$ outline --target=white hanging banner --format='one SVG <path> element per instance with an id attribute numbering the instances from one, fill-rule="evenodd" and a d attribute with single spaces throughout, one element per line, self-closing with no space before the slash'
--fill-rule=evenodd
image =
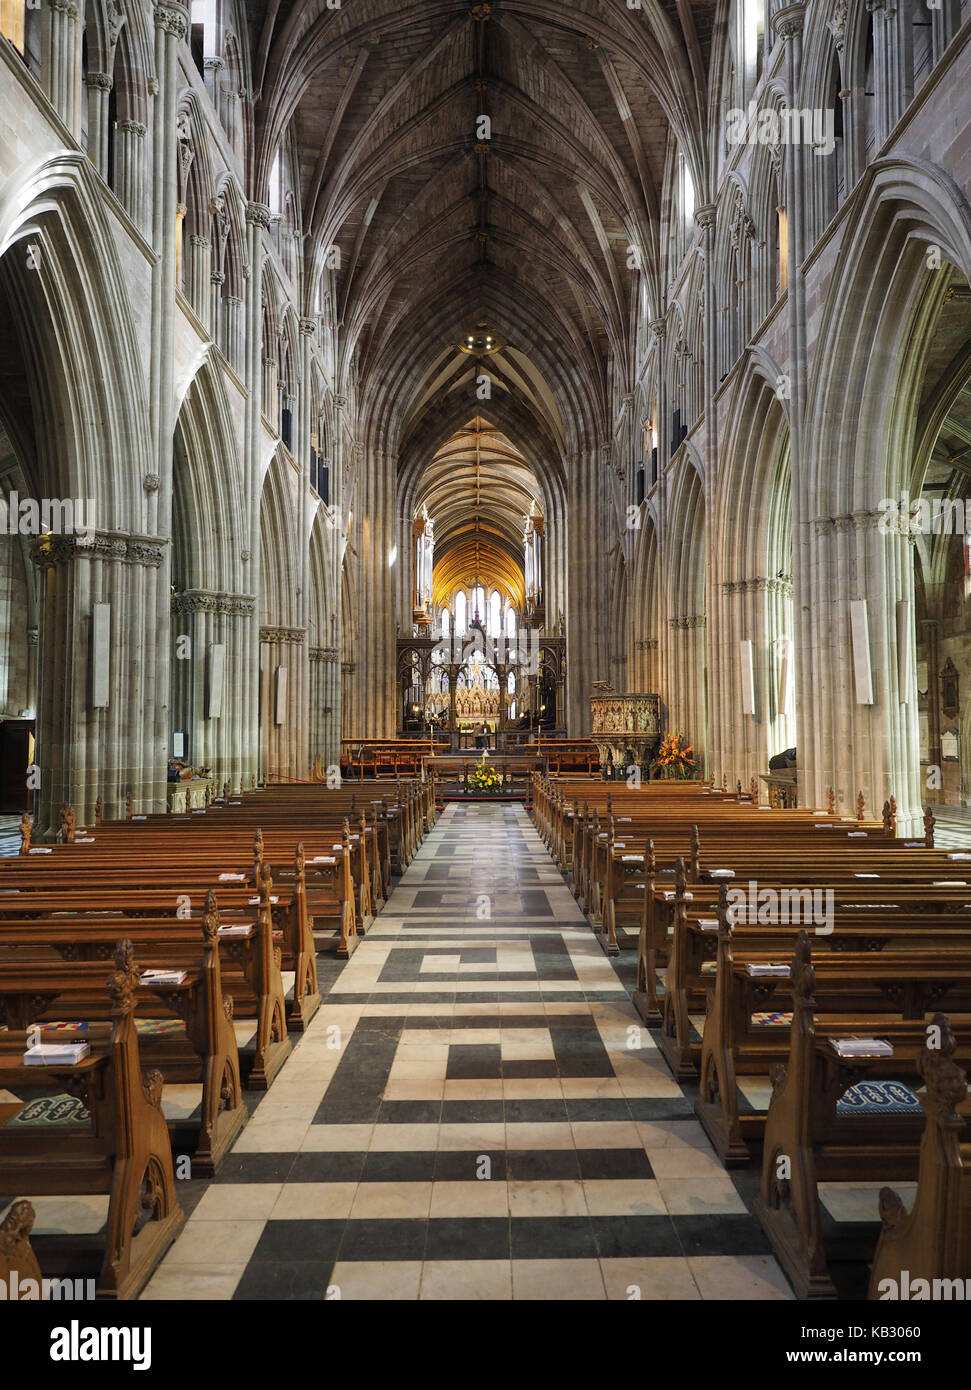
<path id="1" fill-rule="evenodd" d="M 91 637 L 92 645 L 92 708 L 107 708 L 109 704 L 110 686 L 110 605 L 101 603 L 93 604 Z"/>
<path id="2" fill-rule="evenodd" d="M 911 618 L 911 604 L 909 600 L 897 601 L 896 610 L 897 663 L 898 699 L 900 704 L 906 704 L 912 700 L 913 640 Z"/>
<path id="3" fill-rule="evenodd" d="M 778 702 L 778 714 L 784 718 L 790 699 L 792 662 L 791 657 L 792 643 L 790 638 L 782 638 L 779 644 L 780 664 Z"/>
<path id="4" fill-rule="evenodd" d="M 208 718 L 220 718 L 223 693 L 225 657 L 225 644 L 211 644 L 209 650 L 209 689 Z"/>
<path id="5" fill-rule="evenodd" d="M 755 708 L 754 672 L 753 661 L 753 645 L 751 640 L 745 639 L 739 642 L 741 669 L 742 695 L 742 713 L 748 715 L 755 715 Z"/>
<path id="6" fill-rule="evenodd" d="M 287 677 L 288 671 L 286 667 L 278 666 L 275 670 L 275 725 L 283 725 L 286 721 L 287 687 Z"/>
<path id="7" fill-rule="evenodd" d="M 872 678 L 869 645 L 868 617 L 866 600 L 851 600 L 849 604 L 856 694 L 857 704 L 871 705 L 873 701 Z"/>

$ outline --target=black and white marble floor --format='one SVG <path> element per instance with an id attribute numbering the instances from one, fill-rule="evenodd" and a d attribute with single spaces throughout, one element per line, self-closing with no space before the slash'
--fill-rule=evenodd
<path id="1" fill-rule="evenodd" d="M 629 965 L 617 971 L 603 953 L 522 807 L 483 804 L 449 805 L 354 955 L 345 963 L 321 961 L 325 1003 L 270 1092 L 260 1101 L 217 1181 L 182 1184 L 188 1224 L 144 1292 L 147 1299 L 780 1299 L 792 1295 L 749 1209 L 753 1178 L 726 1175 L 693 1117 L 691 1100 L 672 1078 L 629 1002 Z"/>

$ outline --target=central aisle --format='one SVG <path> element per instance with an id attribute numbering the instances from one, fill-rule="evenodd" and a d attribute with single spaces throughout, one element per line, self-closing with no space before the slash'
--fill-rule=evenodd
<path id="1" fill-rule="evenodd" d="M 182 1184 L 188 1222 L 143 1298 L 538 1299 L 789 1298 L 787 1284 L 735 1185 L 712 1154 L 682 1090 L 671 1078 L 619 979 L 520 805 L 449 805 L 354 955 L 344 964 L 321 961 L 324 1004 L 269 1093 L 260 1101 L 216 1182 Z"/>

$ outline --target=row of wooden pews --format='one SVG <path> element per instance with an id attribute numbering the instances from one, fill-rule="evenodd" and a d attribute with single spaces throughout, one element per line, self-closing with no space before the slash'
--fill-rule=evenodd
<path id="1" fill-rule="evenodd" d="M 926 812 L 923 835 L 911 841 L 896 836 L 894 803 L 888 801 L 880 821 L 867 821 L 861 797 L 853 819 L 826 812 L 758 807 L 757 795 L 685 783 L 622 789 L 578 780 L 536 779 L 535 822 L 608 953 L 637 953 L 636 1008 L 656 1033 L 657 1045 L 675 1077 L 696 1093 L 695 1112 L 726 1167 L 762 1164 L 756 1214 L 800 1298 L 835 1297 L 834 1264 L 860 1259 L 871 1265 L 870 1297 L 889 1297 L 910 1278 L 971 1281 L 971 1189 L 967 1173 L 971 1136 L 965 1069 L 971 1056 L 971 883 L 961 875 L 971 853 L 935 850 L 933 814 Z M 916 1180 L 918 1200 L 909 1214 L 889 1187 L 861 1229 L 832 1221 L 818 1184 Z"/>
<path id="2" fill-rule="evenodd" d="M 100 1298 L 136 1297 L 182 1223 L 172 1155 L 187 1159 L 191 1177 L 213 1176 L 248 1119 L 244 1091 L 268 1089 L 319 1006 L 317 952 L 350 955 L 435 820 L 433 788 L 412 780 L 332 788 L 310 781 L 233 796 L 229 788 L 203 810 L 179 816 L 134 816 L 81 829 L 70 806 L 63 809 L 58 843 L 37 845 L 25 820 L 20 856 L 0 861 L 0 1197 L 110 1193 L 107 1238 L 96 1280 Z M 25 1051 L 39 1040 L 41 1044 L 86 1045 L 88 1055 L 73 1064 L 24 1065 Z M 25 1214 L 17 1202 L 7 1215 L 0 1258 L 23 1262 Z M 165 1086 L 198 1085 L 200 1102 L 193 1114 L 164 1114 Z M 72 1123 L 30 1125 L 31 1107 L 49 1101 L 48 1114 L 65 1113 Z"/>

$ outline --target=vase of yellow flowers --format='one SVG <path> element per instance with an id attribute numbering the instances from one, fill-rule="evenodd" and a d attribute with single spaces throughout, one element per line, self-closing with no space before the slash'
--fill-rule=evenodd
<path id="1" fill-rule="evenodd" d="M 467 790 L 479 793 L 490 794 L 496 794 L 502 790 L 502 780 L 498 771 L 488 764 L 485 749 L 480 762 L 472 773 L 467 778 Z"/>
<path id="2" fill-rule="evenodd" d="M 693 757 L 693 746 L 688 744 L 682 732 L 665 735 L 660 744 L 651 766 L 652 775 L 657 778 L 667 779 L 686 780 L 694 775 L 697 766 Z"/>

